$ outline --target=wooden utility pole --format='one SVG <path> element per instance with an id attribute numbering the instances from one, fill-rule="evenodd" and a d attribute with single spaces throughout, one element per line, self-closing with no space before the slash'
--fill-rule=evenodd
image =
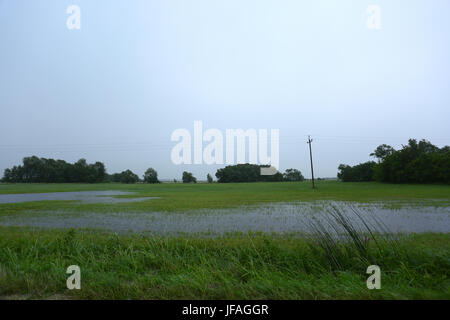
<path id="1" fill-rule="evenodd" d="M 309 135 L 308 134 L 308 139 L 307 143 L 309 144 L 310 158 L 311 167 L 312 179 L 312 186 L 313 190 L 315 188 L 314 181 L 313 163 L 312 157 L 312 153 L 311 144 L 313 140 L 311 139 Z"/>

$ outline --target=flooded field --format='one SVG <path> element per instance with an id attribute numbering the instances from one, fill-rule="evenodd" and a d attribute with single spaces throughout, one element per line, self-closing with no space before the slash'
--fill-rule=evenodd
<path id="1" fill-rule="evenodd" d="M 127 195 L 133 195 L 133 192 L 113 191 L 82 191 L 78 192 L 64 192 L 42 193 L 13 194 L 0 194 L 0 204 L 11 203 L 31 202 L 36 201 L 50 201 L 54 200 L 73 201 L 80 201 L 84 203 L 112 203 L 135 202 L 156 198 L 154 197 L 130 198 L 114 198 L 114 196 Z"/>
<path id="2" fill-rule="evenodd" d="M 278 233 L 303 232 L 308 233 L 312 231 L 311 222 L 318 221 L 326 225 L 326 220 L 332 210 L 337 210 L 350 219 L 363 231 L 364 225 L 355 213 L 356 212 L 367 222 L 371 224 L 371 228 L 383 232 L 387 231 L 397 233 L 450 232 L 450 207 L 411 204 L 394 202 L 382 202 L 366 204 L 352 202 L 319 200 L 310 202 L 273 203 L 262 205 L 244 206 L 236 208 L 214 210 L 210 209 L 194 210 L 182 212 L 142 212 L 82 213 L 73 211 L 31 211 L 20 214 L 3 215 L 0 219 L 0 225 L 7 226 L 23 226 L 47 228 L 79 228 L 100 229 L 108 231 L 122 233 L 133 232 L 137 233 L 165 235 L 188 234 L 222 234 L 232 232 L 255 232 Z M 102 194 L 96 193 L 77 200 L 90 201 Z M 378 222 L 382 223 L 387 229 L 379 228 Z M 136 199 L 119 199 L 111 198 L 115 200 L 130 200 L 139 201 Z"/>

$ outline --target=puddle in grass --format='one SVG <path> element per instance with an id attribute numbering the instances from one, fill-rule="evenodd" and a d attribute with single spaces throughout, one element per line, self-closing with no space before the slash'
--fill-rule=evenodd
<path id="1" fill-rule="evenodd" d="M 145 200 L 159 198 L 157 197 L 126 198 L 114 198 L 113 196 L 136 194 L 134 192 L 112 191 L 82 191 L 80 192 L 65 192 L 43 193 L 15 194 L 8 194 L 0 195 L 0 204 L 11 203 L 31 202 L 36 201 L 65 200 L 80 201 L 84 203 L 113 203 L 136 202 Z"/>
<path id="2" fill-rule="evenodd" d="M 216 210 L 206 209 L 176 213 L 161 212 L 135 213 L 118 212 L 114 213 L 83 213 L 63 211 L 31 212 L 0 217 L 0 225 L 9 226 L 24 226 L 48 228 L 90 228 L 122 233 L 130 232 L 163 235 L 192 234 L 223 234 L 231 232 L 262 232 L 273 233 L 312 232 L 311 221 L 319 221 L 327 225 L 327 219 L 334 208 L 352 220 L 359 229 L 364 230 L 364 226 L 354 213 L 355 209 L 375 231 L 384 232 L 380 228 L 375 219 L 385 225 L 388 231 L 396 233 L 450 232 L 450 207 L 408 205 L 402 204 L 401 208 L 392 209 L 386 206 L 386 202 L 367 204 L 333 201 L 315 201 L 313 202 L 277 203 Z"/>

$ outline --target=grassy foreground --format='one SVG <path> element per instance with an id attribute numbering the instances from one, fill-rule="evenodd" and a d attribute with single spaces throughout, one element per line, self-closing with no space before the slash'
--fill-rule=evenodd
<path id="1" fill-rule="evenodd" d="M 331 265 L 323 251 L 314 249 L 306 239 L 296 236 L 236 235 L 213 239 L 201 238 L 154 238 L 68 231 L 31 231 L 12 227 L 0 229 L 0 298 L 53 298 L 114 299 L 381 299 L 450 299 L 450 238 L 445 234 L 428 234 L 405 236 L 399 240 L 395 251 L 385 245 L 380 252 L 374 245 L 368 245 L 372 261 L 363 261 L 349 251 L 348 257 L 343 257 L 341 270 Z M 66 285 L 66 268 L 73 263 L 81 267 L 81 290 L 67 290 Z M 368 264 L 378 264 L 381 269 L 381 290 L 368 290 L 366 286 Z"/>
<path id="2" fill-rule="evenodd" d="M 159 299 L 450 299 L 450 238 L 448 234 L 425 234 L 403 235 L 394 244 L 383 241 L 376 236 L 359 235 L 347 242 L 335 243 L 324 234 L 317 241 L 300 235 L 233 234 L 217 238 L 195 237 L 147 237 L 135 235 L 119 235 L 98 231 L 79 231 L 37 230 L 26 228 L 0 226 L 0 298 Z M 133 197 L 160 195 L 161 199 L 122 204 L 84 204 L 68 201 L 46 201 L 12 204 L 0 204 L 0 214 L 20 214 L 28 210 L 64 209 L 99 212 L 111 210 L 176 211 L 205 208 L 220 208 L 267 202 L 306 200 L 381 201 L 392 200 L 421 201 L 438 200 L 444 206 L 449 204 L 450 185 L 396 185 L 373 183 L 342 183 L 335 181 L 319 181 L 317 190 L 311 190 L 309 183 L 198 184 L 194 185 L 172 184 L 149 185 L 95 184 L 0 184 L 0 194 L 17 193 L 99 190 L 120 190 L 137 192 Z M 381 290 L 368 290 L 366 269 L 371 263 L 381 267 Z M 81 290 L 68 290 L 66 268 L 71 265 L 78 265 L 81 269 Z"/>

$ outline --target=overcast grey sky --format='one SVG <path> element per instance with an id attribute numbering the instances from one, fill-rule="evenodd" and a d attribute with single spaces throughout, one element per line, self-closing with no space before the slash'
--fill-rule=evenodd
<path id="1" fill-rule="evenodd" d="M 154 167 L 162 178 L 180 178 L 182 171 L 189 170 L 201 180 L 221 166 L 193 165 L 173 165 L 169 156 L 174 143 L 169 140 L 174 129 L 185 128 L 193 132 L 193 121 L 201 120 L 205 129 L 280 129 L 280 169 L 297 168 L 309 177 L 309 155 L 306 142 L 307 135 L 312 134 L 315 169 L 319 177 L 335 177 L 339 163 L 355 164 L 369 160 L 369 153 L 383 142 L 399 148 L 408 138 L 427 139 L 439 146 L 450 144 L 450 40 L 450 1 L 353 0 L 305 1 L 291 0 L 164 0 L 123 1 L 60 0 L 46 1 L 0 0 L 0 171 L 20 163 L 23 157 L 33 155 L 70 161 L 86 158 L 88 162 L 103 161 L 109 173 L 130 169 L 142 176 L 147 167 Z M 68 5 L 77 4 L 81 10 L 81 30 L 69 30 L 66 25 Z M 378 5 L 381 9 L 381 30 L 367 29 L 367 5 Z"/>

